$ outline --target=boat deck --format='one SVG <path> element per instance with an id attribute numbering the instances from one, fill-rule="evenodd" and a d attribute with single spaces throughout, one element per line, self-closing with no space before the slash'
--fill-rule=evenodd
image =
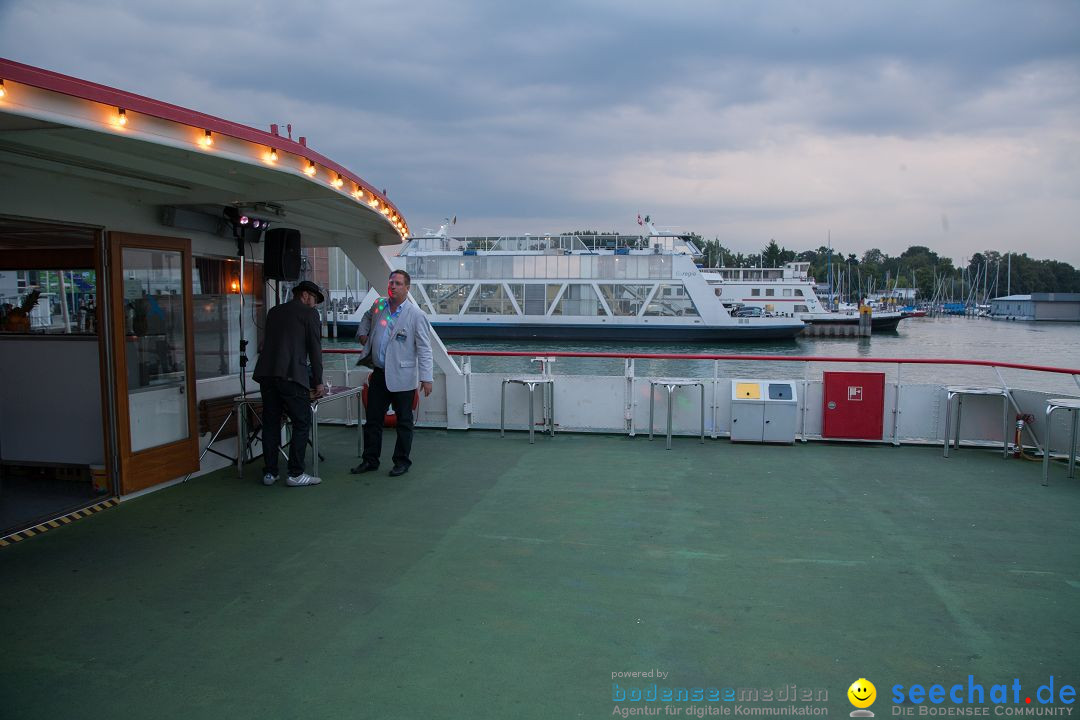
<path id="1" fill-rule="evenodd" d="M 877 684 L 877 717 L 890 716 L 892 685 L 969 683 L 1019 683 L 1031 695 L 1053 675 L 1058 685 L 1080 681 L 1080 483 L 1053 466 L 1050 487 L 1040 486 L 1040 463 L 1002 458 L 995 450 L 963 449 L 944 460 L 939 447 L 806 444 L 767 446 L 678 438 L 667 452 L 662 438 L 560 434 L 528 445 L 525 433 L 417 431 L 412 472 L 399 479 L 387 478 L 388 462 L 377 472 L 354 477 L 355 430 L 327 427 L 320 431 L 324 484 L 316 488 L 262 487 L 256 462 L 241 482 L 227 469 L 140 498 L 0 550 L 0 605 L 6 661 L 0 675 L 2 717 L 157 718 L 608 718 L 616 706 L 690 711 L 726 703 L 614 703 L 612 685 L 825 690 L 828 700 L 807 704 L 846 717 L 848 685 L 862 677 Z M 654 670 L 666 678 L 612 678 L 613 673 Z M 742 706 L 765 707 L 789 704 L 763 701 Z"/>

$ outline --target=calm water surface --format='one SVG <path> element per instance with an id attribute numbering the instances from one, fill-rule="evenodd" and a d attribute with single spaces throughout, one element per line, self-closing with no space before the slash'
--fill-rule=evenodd
<path id="1" fill-rule="evenodd" d="M 934 358 L 971 359 L 1080 369 L 1080 324 L 994 321 L 984 317 L 905 318 L 895 333 L 879 333 L 869 338 L 804 338 L 784 342 L 743 344 L 605 343 L 533 341 L 448 341 L 448 350 L 525 351 L 540 354 L 547 351 L 765 355 L 876 358 Z M 984 368 L 883 364 L 762 362 L 733 360 L 719 362 L 718 374 L 722 377 L 817 379 L 826 370 L 871 371 L 885 372 L 891 382 L 899 372 L 903 382 L 1000 384 L 995 370 Z M 1057 376 L 1016 370 L 1001 370 L 1002 377 L 1009 386 L 1080 395 L 1080 386 L 1068 375 Z M 660 375 L 712 377 L 716 362 L 696 360 L 636 360 L 636 375 Z M 558 358 L 552 369 L 555 374 L 623 374 L 622 360 L 570 358 Z M 531 372 L 528 358 L 475 358 L 471 358 L 473 372 Z M 354 342 L 328 340 L 325 347 L 354 347 Z"/>

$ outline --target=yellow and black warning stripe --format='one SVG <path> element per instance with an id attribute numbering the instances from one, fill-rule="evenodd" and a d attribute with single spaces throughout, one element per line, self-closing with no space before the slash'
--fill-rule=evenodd
<path id="1" fill-rule="evenodd" d="M 40 524 L 0 538 L 0 549 L 58 527 L 69 524 L 74 521 L 91 515 L 102 510 L 117 506 L 119 502 L 115 497 L 90 506 L 77 510 Z"/>

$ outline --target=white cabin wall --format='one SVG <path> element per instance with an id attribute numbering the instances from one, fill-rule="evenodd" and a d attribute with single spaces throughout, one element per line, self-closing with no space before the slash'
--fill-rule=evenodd
<path id="1" fill-rule="evenodd" d="M 11 337 L 0 339 L 0 367 L 4 368 L 5 381 L 0 384 L 0 459 L 10 462 L 32 462 L 86 465 L 103 464 L 105 455 L 100 386 L 98 344 L 93 338 L 25 338 Z"/>
<path id="2" fill-rule="evenodd" d="M 236 245 L 233 239 L 161 225 L 161 203 L 156 193 L 152 199 L 142 191 L 108 183 L 35 170 L 0 165 L 0 184 L 6 189 L 0 195 L 0 214 L 56 222 L 95 226 L 110 231 L 191 239 L 193 253 L 235 257 Z M 256 261 L 262 262 L 260 244 L 255 244 Z"/>

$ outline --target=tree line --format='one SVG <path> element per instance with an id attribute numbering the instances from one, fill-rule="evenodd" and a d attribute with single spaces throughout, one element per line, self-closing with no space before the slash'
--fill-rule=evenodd
<path id="1" fill-rule="evenodd" d="M 957 267 L 951 258 L 941 257 L 927 246 L 912 246 L 895 258 L 875 247 L 860 255 L 825 246 L 798 252 L 784 248 L 771 240 L 760 253 L 736 253 L 725 247 L 717 239 L 705 240 L 695 233 L 690 235 L 704 255 L 703 264 L 708 267 L 778 267 L 786 262 L 797 261 L 810 263 L 810 274 L 820 283 L 830 282 L 855 294 L 882 291 L 894 288 L 917 288 L 918 297 L 959 300 L 1045 292 L 1080 292 L 1080 271 L 1067 263 L 1055 260 L 1030 258 L 1026 253 L 1002 253 L 993 249 L 977 253 L 964 265 Z"/>

